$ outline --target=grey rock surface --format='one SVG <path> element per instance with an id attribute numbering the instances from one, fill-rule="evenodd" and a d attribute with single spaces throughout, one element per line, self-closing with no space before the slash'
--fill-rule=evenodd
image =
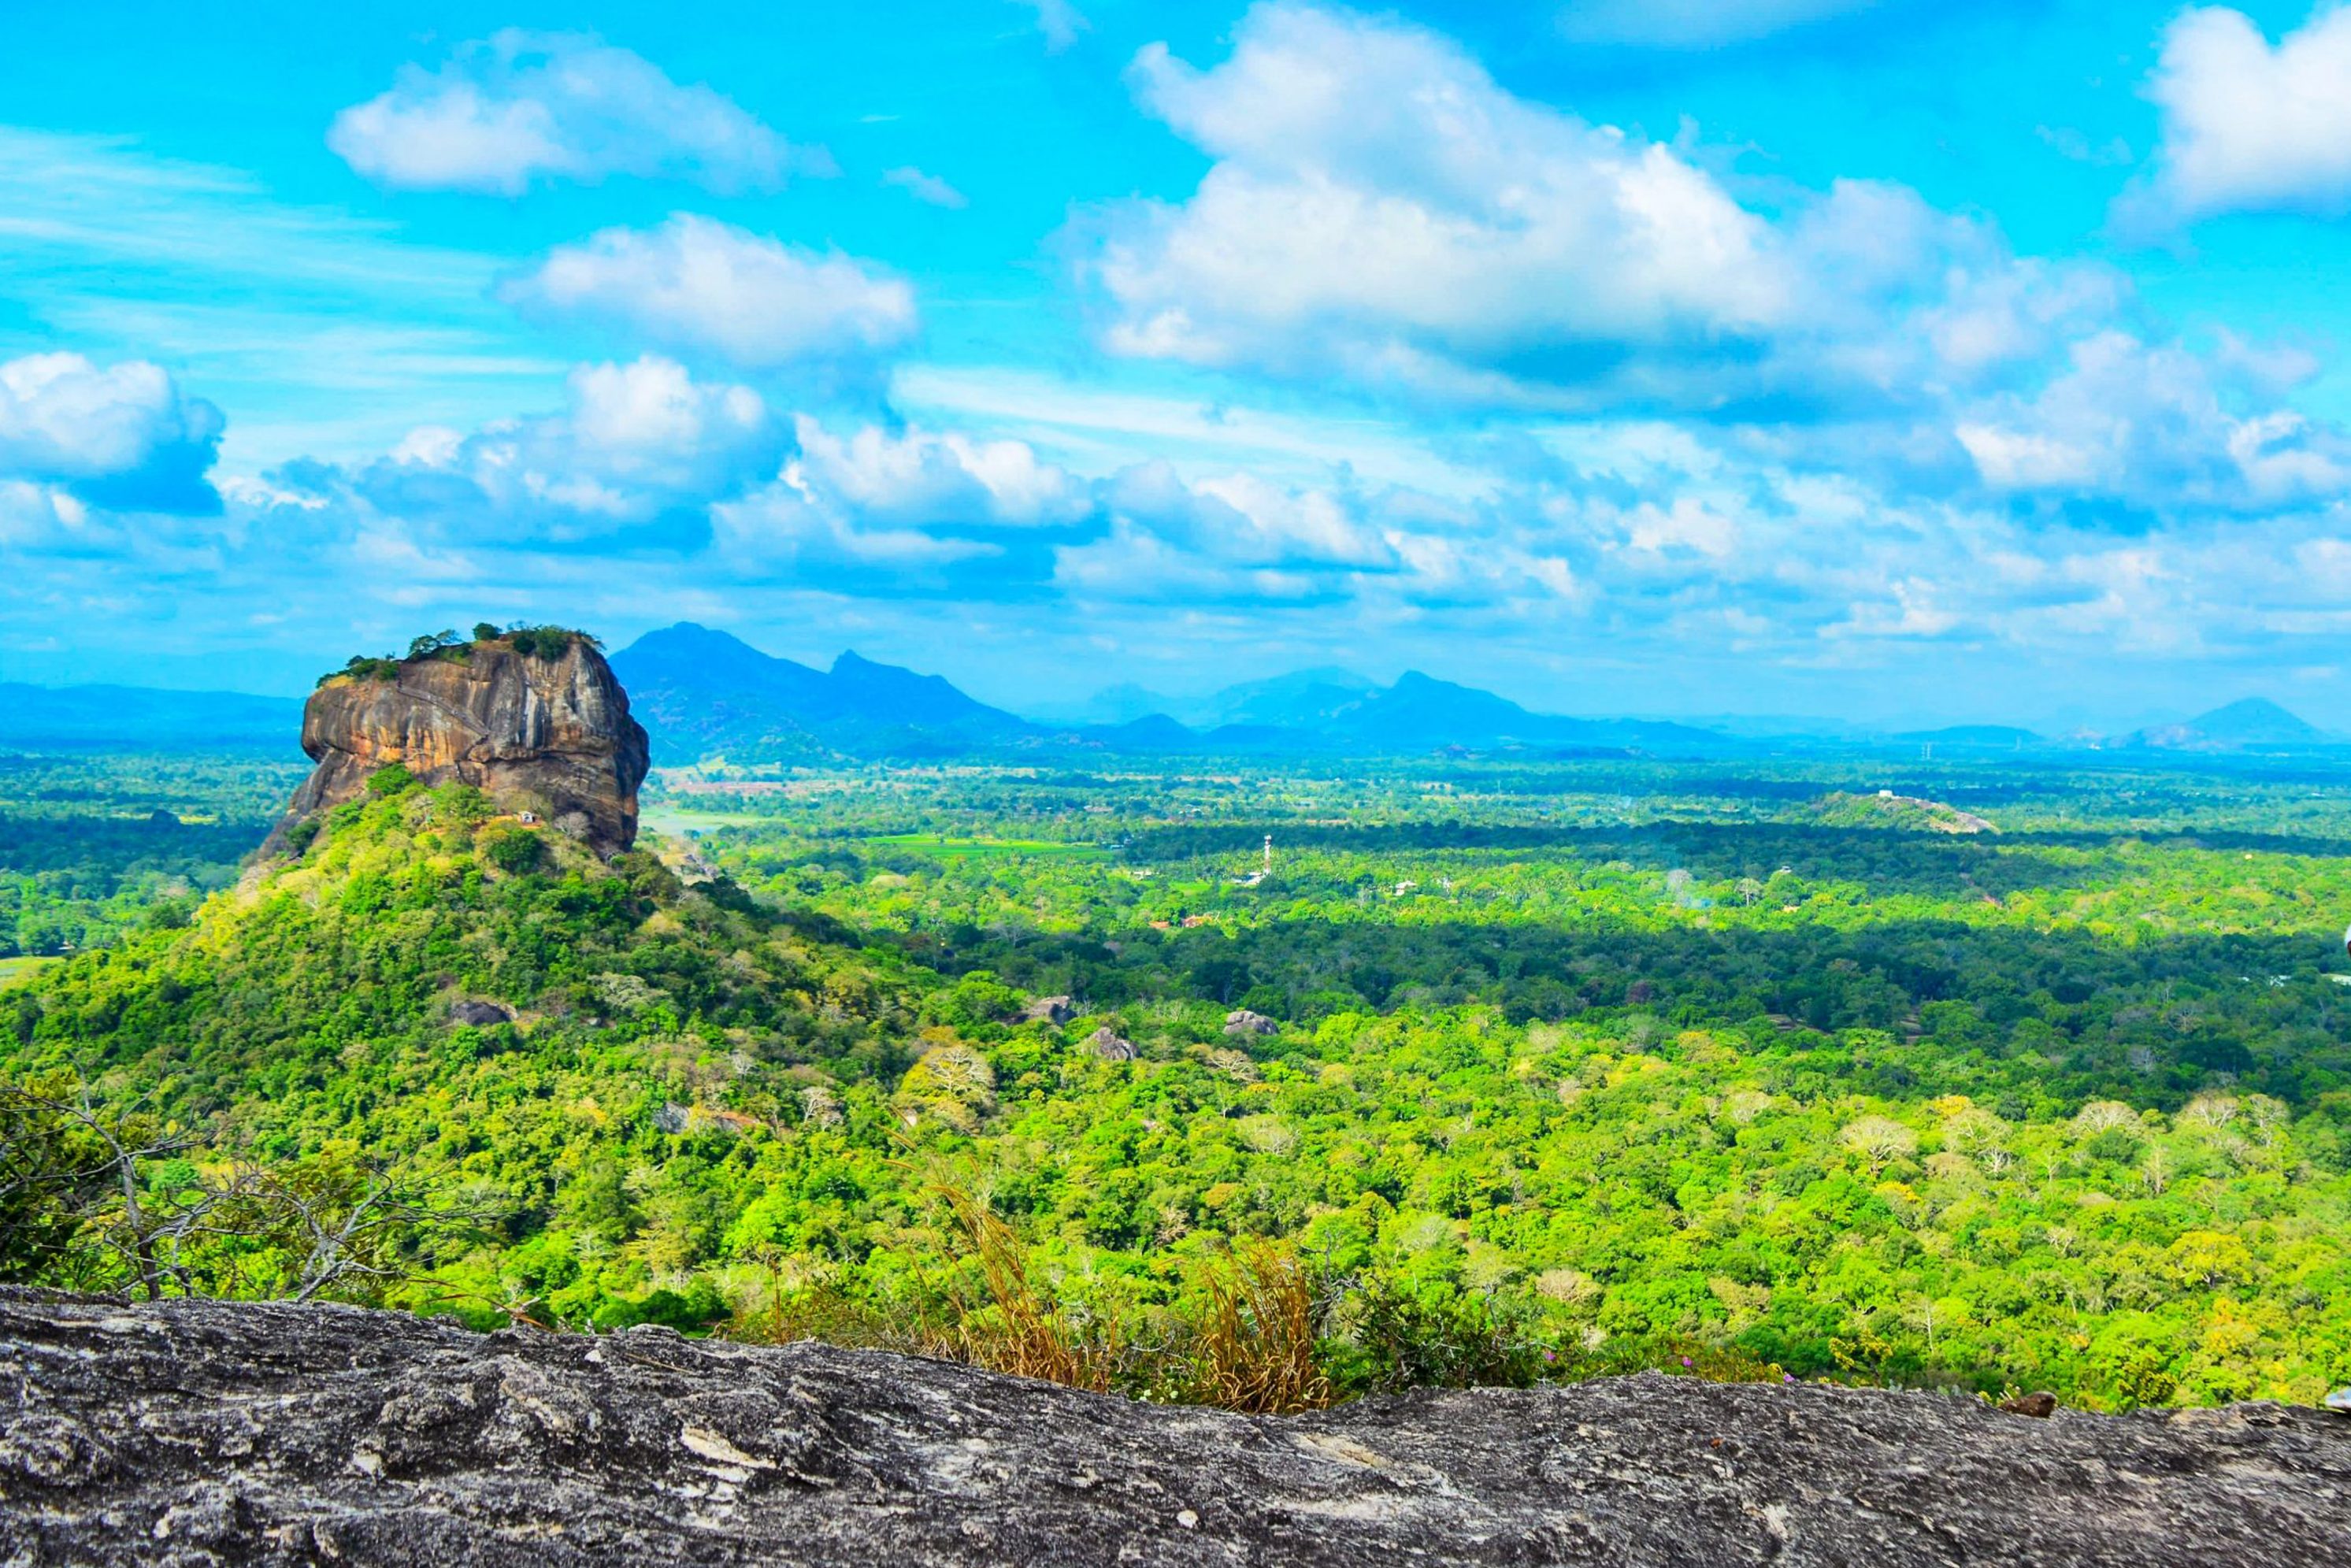
<path id="1" fill-rule="evenodd" d="M 630 713 L 627 696 L 601 654 L 585 640 L 574 639 L 559 657 L 524 654 L 502 640 L 468 644 L 463 657 L 430 657 L 403 662 L 390 679 L 336 677 L 316 690 L 306 704 L 300 745 L 318 766 L 295 794 L 272 846 L 292 823 L 360 795 L 376 769 L 398 762 L 428 784 L 459 780 L 482 788 L 502 804 L 571 832 L 608 854 L 632 846 L 637 828 L 638 790 L 648 771 L 648 737 Z"/>
<path id="2" fill-rule="evenodd" d="M 1651 1375 L 1537 1391 L 1439 1392 L 1372 1400 L 1304 1418 L 1261 1418 L 1134 1404 L 941 1364 L 808 1344 L 766 1349 L 685 1340 L 661 1329 L 590 1338 L 517 1330 L 486 1335 L 359 1309 L 176 1301 L 149 1306 L 0 1289 L 0 1562 L 11 1564 L 411 1564 L 1094 1563 L 2123 1564 L 2275 1565 L 2340 1562 L 2351 1531 L 2351 1424 L 2329 1413 L 2259 1405 L 2169 1415 L 2016 1416 L 1960 1398 L 1798 1386 L 1718 1385 Z"/>

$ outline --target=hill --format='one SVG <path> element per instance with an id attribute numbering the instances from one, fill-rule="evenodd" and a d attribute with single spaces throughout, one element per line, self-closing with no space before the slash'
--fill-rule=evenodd
<path id="1" fill-rule="evenodd" d="M 1870 795 L 1834 791 L 1813 802 L 1808 810 L 1825 826 L 1887 828 L 1949 834 L 1997 833 L 1998 829 L 1987 819 L 1939 801 L 1882 790 Z"/>
<path id="2" fill-rule="evenodd" d="M 224 755 L 292 755 L 298 728 L 299 700 L 227 692 L 176 691 L 115 685 L 53 687 L 0 682 L 0 747 L 37 752 L 138 751 Z"/>
<path id="3" fill-rule="evenodd" d="M 2134 733 L 2126 744 L 2147 747 L 2193 751 L 2298 750 L 2331 744 L 2330 736 L 2266 698 L 2247 698 L 2216 708 L 2180 724 L 2155 727 Z"/>
<path id="4" fill-rule="evenodd" d="M 351 1309 L 61 1299 L 0 1291 L 0 1343 L 23 1414 L 9 1430 L 0 1550 L 12 1562 L 99 1564 L 256 1563 L 1322 1563 L 1601 1562 L 1636 1568 L 1698 1563 L 1941 1565 L 1966 1542 L 1969 1561 L 2011 1565 L 2268 1565 L 2334 1561 L 2351 1514 L 2351 1420 L 2260 1405 L 2169 1416 L 2030 1418 L 1936 1395 L 1710 1384 L 1652 1375 L 1545 1390 L 1406 1395 L 1287 1419 L 1167 1409 L 918 1359 L 800 1343 L 778 1349 L 690 1341 L 653 1329 L 604 1339 L 522 1331 L 486 1336 Z"/>
<path id="5" fill-rule="evenodd" d="M 946 680 L 843 653 L 826 672 L 764 653 L 729 634 L 684 622 L 644 635 L 611 661 L 651 733 L 655 760 L 673 765 L 722 755 L 739 764 L 786 761 L 833 754 L 903 756 L 956 752 L 1029 733 L 1031 727 L 1016 716 L 976 701 Z"/>

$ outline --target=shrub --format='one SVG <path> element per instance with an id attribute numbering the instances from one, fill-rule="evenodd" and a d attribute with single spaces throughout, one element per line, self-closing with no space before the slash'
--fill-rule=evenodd
<path id="1" fill-rule="evenodd" d="M 392 763 L 379 768 L 370 775 L 366 787 L 370 794 L 378 798 L 387 798 L 398 796 L 417 786 L 418 780 L 403 764 Z"/>
<path id="2" fill-rule="evenodd" d="M 514 822 L 495 823 L 482 835 L 482 852 L 493 865 L 510 874 L 523 874 L 537 869 L 542 862 L 545 852 L 544 842 L 538 833 Z"/>

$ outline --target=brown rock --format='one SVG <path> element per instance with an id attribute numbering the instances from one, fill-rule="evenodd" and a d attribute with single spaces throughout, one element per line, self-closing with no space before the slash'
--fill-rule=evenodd
<path id="1" fill-rule="evenodd" d="M 2001 1402 L 2000 1408 L 2010 1413 L 2039 1418 L 2046 1418 L 2052 1416 L 2057 1407 L 2058 1402 L 2054 1395 L 2045 1390 L 2015 1396 Z"/>
<path id="2" fill-rule="evenodd" d="M 520 653 L 501 639 L 401 663 L 387 679 L 339 674 L 315 691 L 305 708 L 301 745 L 319 766 L 296 793 L 276 842 L 291 824 L 363 793 L 371 775 L 395 762 L 429 785 L 458 780 L 481 788 L 505 807 L 564 825 L 605 855 L 631 847 L 637 826 L 637 792 L 649 767 L 646 732 L 631 717 L 627 697 L 601 653 L 584 638 L 575 637 L 559 657 Z"/>

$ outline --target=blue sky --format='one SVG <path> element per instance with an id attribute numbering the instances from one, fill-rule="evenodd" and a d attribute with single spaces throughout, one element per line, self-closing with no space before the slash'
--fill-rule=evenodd
<path id="1" fill-rule="evenodd" d="M 2351 605 L 2351 11 L 2002 0 L 1600 0 L 1398 8 L 1008 0 L 863 5 L 240 5 L 235 29 L 198 7 L 97 1 L 10 16 L 0 82 L 0 677 L 301 689 L 315 670 L 442 626 L 531 616 L 589 625 L 613 642 L 688 617 L 812 661 L 845 647 L 935 670 L 1008 705 L 1060 707 L 1117 680 L 1185 693 L 1310 664 L 1431 671 L 1560 712 L 1760 713 L 2116 726 L 2256 693 L 2351 727 L 2342 652 Z"/>

